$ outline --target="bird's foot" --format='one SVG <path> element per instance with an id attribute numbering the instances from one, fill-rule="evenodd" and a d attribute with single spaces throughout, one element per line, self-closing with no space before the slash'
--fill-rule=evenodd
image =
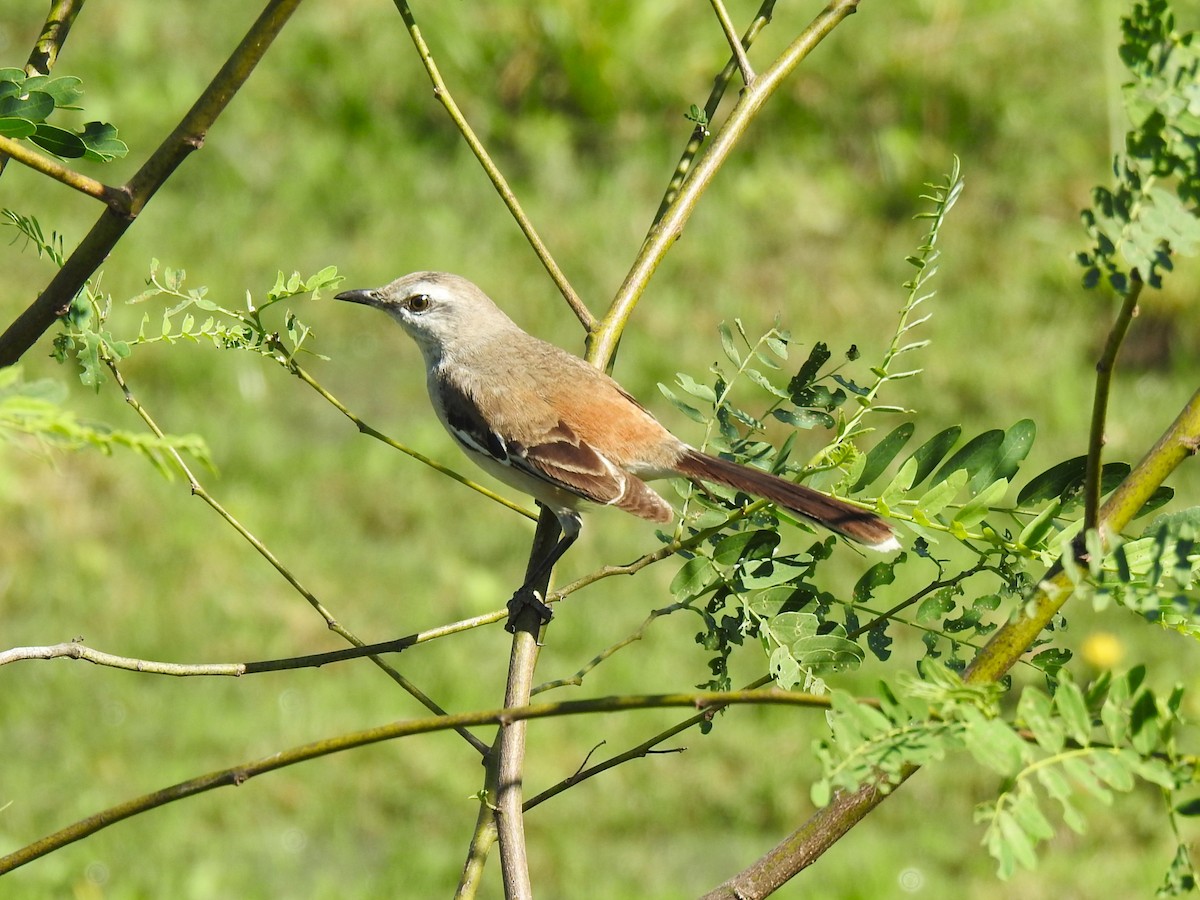
<path id="1" fill-rule="evenodd" d="M 516 629 L 516 622 L 521 613 L 528 609 L 537 615 L 539 627 L 549 622 L 552 617 L 552 610 L 542 599 L 538 592 L 522 586 L 513 596 L 507 604 L 509 615 L 505 628 L 510 633 L 514 633 Z"/>

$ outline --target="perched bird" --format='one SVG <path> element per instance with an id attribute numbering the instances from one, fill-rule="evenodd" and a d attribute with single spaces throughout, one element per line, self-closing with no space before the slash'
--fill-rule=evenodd
<path id="1" fill-rule="evenodd" d="M 335 298 L 375 307 L 389 314 L 418 343 L 426 363 L 428 392 L 438 419 L 470 458 L 492 476 L 528 494 L 556 515 L 563 535 L 513 597 L 510 610 L 532 603 L 546 622 L 550 610 L 534 595 L 532 586 L 547 573 L 579 535 L 584 502 L 616 507 L 650 521 L 665 523 L 675 516 L 673 508 L 645 482 L 671 476 L 724 485 L 768 500 L 873 550 L 890 551 L 900 547 L 892 528 L 875 514 L 772 474 L 698 451 L 675 437 L 613 379 L 578 357 L 522 331 L 478 286 L 455 274 L 416 271 L 380 288 L 341 292 Z"/>

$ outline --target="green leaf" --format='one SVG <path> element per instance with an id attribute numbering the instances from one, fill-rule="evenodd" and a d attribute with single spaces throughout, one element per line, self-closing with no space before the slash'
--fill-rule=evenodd
<path id="1" fill-rule="evenodd" d="M 36 124 L 24 118 L 8 116 L 0 117 L 0 135 L 12 139 L 23 139 L 28 138 L 36 132 Z"/>
<path id="2" fill-rule="evenodd" d="M 37 83 L 37 90 L 46 93 L 53 98 L 55 106 L 59 108 L 72 108 L 82 98 L 81 79 L 74 76 L 60 76 Z"/>
<path id="3" fill-rule="evenodd" d="M 707 425 L 709 420 L 700 410 L 678 398 L 670 388 L 659 382 L 658 387 L 661 393 L 681 412 L 686 416 L 696 422 L 703 425 Z"/>
<path id="4" fill-rule="evenodd" d="M 714 580 L 717 576 L 710 560 L 706 557 L 696 556 L 686 561 L 676 574 L 671 583 L 669 589 L 672 594 L 678 597 L 689 598 L 696 596 Z"/>
<path id="5" fill-rule="evenodd" d="M 1003 812 L 997 815 L 996 823 L 1002 837 L 1003 843 L 1014 860 L 1024 867 L 1031 870 L 1036 867 L 1036 855 L 1033 841 L 1013 815 Z"/>
<path id="6" fill-rule="evenodd" d="M 677 381 L 682 390 L 692 396 L 714 405 L 716 401 L 716 395 L 712 388 L 697 382 L 690 376 L 683 372 L 675 374 Z"/>
<path id="7" fill-rule="evenodd" d="M 865 464 L 860 476 L 850 490 L 856 492 L 871 484 L 878 478 L 911 438 L 915 430 L 915 426 L 911 421 L 898 426 L 868 452 Z"/>
<path id="8" fill-rule="evenodd" d="M 917 502 L 916 510 L 930 517 L 942 511 L 947 505 L 951 503 L 966 483 L 969 474 L 964 470 L 959 470 L 927 491 Z"/>
<path id="9" fill-rule="evenodd" d="M 962 431 L 961 426 L 951 426 L 938 433 L 928 440 L 915 451 L 910 458 L 916 460 L 917 467 L 913 483 L 914 486 L 921 484 L 933 471 L 936 466 L 944 459 L 960 438 Z"/>
<path id="10" fill-rule="evenodd" d="M 1066 679 L 1060 681 L 1055 692 L 1054 701 L 1059 714 L 1072 739 L 1082 746 L 1087 746 L 1091 743 L 1092 723 L 1082 692 L 1074 682 Z"/>
<path id="11" fill-rule="evenodd" d="M 965 528 L 970 528 L 982 521 L 989 513 L 991 507 L 999 503 L 1007 491 L 1009 482 L 1002 478 L 992 483 L 961 508 L 952 521 L 961 525 Z"/>
<path id="12" fill-rule="evenodd" d="M 1082 758 L 1075 756 L 1063 757 L 1062 766 L 1068 777 L 1078 784 L 1094 797 L 1106 805 L 1111 805 L 1113 797 L 1110 791 L 1102 785 L 1093 772 L 1091 766 Z"/>
<path id="13" fill-rule="evenodd" d="M 1062 501 L 1056 499 L 1027 524 L 1019 536 L 1018 543 L 1027 547 L 1038 547 L 1054 527 L 1056 519 L 1062 508 Z"/>
<path id="14" fill-rule="evenodd" d="M 53 97 L 46 93 L 39 91 L 30 91 L 24 95 L 13 95 L 0 98 L 0 116 L 14 116 L 26 119 L 36 123 L 44 121 L 47 116 L 53 112 L 55 106 Z"/>
<path id="15" fill-rule="evenodd" d="M 720 340 L 723 351 L 728 359 L 736 366 L 740 366 L 742 361 L 733 338 L 732 332 L 727 323 L 723 322 L 718 325 Z"/>
<path id="16" fill-rule="evenodd" d="M 37 125 L 34 135 L 29 140 L 51 153 L 62 158 L 76 158 L 83 157 L 87 149 L 79 135 L 56 126 L 41 123 Z"/>
<path id="17" fill-rule="evenodd" d="M 801 391 L 809 386 L 815 379 L 821 367 L 831 358 L 831 354 L 826 344 L 822 342 L 817 342 L 812 349 L 808 357 L 798 372 L 789 382 L 787 391 L 796 405 L 805 405 L 801 399 L 797 399 Z"/>
<path id="18" fill-rule="evenodd" d="M 917 622 L 927 622 L 935 620 L 940 620 L 955 610 L 956 602 L 951 592 L 943 590 L 936 592 L 922 601 L 917 611 L 916 618 Z"/>
<path id="19" fill-rule="evenodd" d="M 780 537 L 777 531 L 770 529 L 759 529 L 735 532 L 721 539 L 714 550 L 712 556 L 713 560 L 721 565 L 732 565 L 744 559 L 758 559 L 770 557 L 780 542 Z"/>
<path id="20" fill-rule="evenodd" d="M 1104 783 L 1116 790 L 1127 792 L 1133 788 L 1135 782 L 1132 768 L 1124 755 L 1126 751 L 1114 750 L 1105 750 L 1094 753 L 1090 758 L 1093 771 Z"/>
<path id="21" fill-rule="evenodd" d="M 1079 456 L 1057 464 L 1033 477 L 1019 492 L 1016 505 L 1024 507 L 1046 500 L 1062 499 L 1082 485 L 1086 466 L 1086 456 Z"/>
<path id="22" fill-rule="evenodd" d="M 1004 439 L 1004 432 L 998 429 L 993 429 L 978 435 L 957 451 L 934 475 L 931 484 L 935 485 L 957 470 L 966 470 L 971 484 L 976 473 L 982 471 L 991 471 Z"/>
<path id="23" fill-rule="evenodd" d="M 1065 735 L 1061 723 L 1053 714 L 1050 698 L 1035 688 L 1029 687 L 1024 690 L 1018 703 L 1017 716 L 1033 734 L 1034 738 L 1043 749 L 1053 754 L 1061 751 L 1065 745 Z"/>
<path id="24" fill-rule="evenodd" d="M 1036 841 L 1048 840 L 1054 837 L 1054 830 L 1042 812 L 1035 792 L 1026 786 L 1017 795 L 1012 805 L 1012 814 L 1024 832 Z"/>
<path id="25" fill-rule="evenodd" d="M 127 145 L 117 138 L 117 129 L 110 124 L 97 121 L 93 121 L 85 124 L 80 137 L 86 148 L 84 158 L 97 162 L 108 162 L 116 158 L 121 158 L 127 155 L 128 151 Z"/>
<path id="26" fill-rule="evenodd" d="M 1028 750 L 1024 741 L 1002 719 L 988 719 L 976 710 L 970 708 L 964 716 L 967 726 L 962 735 L 966 748 L 977 761 L 1000 774 L 1007 776 L 1014 774 L 1020 770 Z"/>
<path id="27" fill-rule="evenodd" d="M 794 428 L 808 430 L 815 428 L 827 428 L 832 429 L 836 424 L 834 418 L 827 413 L 815 410 L 804 409 L 792 410 L 779 408 L 772 410 L 771 415 L 778 420 Z"/>

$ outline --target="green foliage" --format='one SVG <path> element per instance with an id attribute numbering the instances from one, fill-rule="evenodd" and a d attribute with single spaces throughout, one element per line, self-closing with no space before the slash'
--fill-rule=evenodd
<path id="1" fill-rule="evenodd" d="M 145 432 L 129 432 L 98 423 L 85 422 L 64 405 L 68 392 L 60 383 L 47 379 L 28 382 L 23 379 L 20 367 L 0 368 L 0 442 L 8 442 L 18 435 L 33 437 L 43 448 L 62 450 L 94 449 L 108 455 L 116 448 L 126 448 L 150 462 L 165 477 L 172 478 L 176 471 L 170 462 L 170 452 L 186 453 L 211 468 L 212 463 L 207 443 L 197 435 L 157 435 Z"/>
<path id="2" fill-rule="evenodd" d="M 1102 609 L 1111 601 L 1133 610 L 1164 627 L 1195 638 L 1200 638 L 1200 551 L 1197 547 L 1196 536 L 1200 531 L 1200 507 L 1193 507 L 1155 518 L 1138 538 L 1119 544 L 1110 554 L 1085 569 L 1070 565 L 1066 568 L 1075 578 L 1076 588 L 1083 597 L 1090 597 L 1097 609 Z"/>
<path id="3" fill-rule="evenodd" d="M 1061 679 L 1052 695 L 1031 686 L 1024 690 L 1014 712 L 1001 706 L 1002 690 L 998 685 L 968 685 L 948 667 L 928 658 L 920 664 L 920 676 L 898 677 L 899 691 L 881 684 L 877 704 L 868 704 L 836 689 L 831 696 L 830 734 L 813 745 L 824 774 L 812 786 L 812 800 L 819 805 L 827 803 L 835 789 L 853 790 L 868 782 L 885 791 L 911 767 L 940 760 L 952 753 L 966 750 L 977 763 L 1006 779 L 997 799 L 979 805 L 975 820 L 986 824 L 983 842 L 996 861 L 1001 878 L 1011 877 L 1017 865 L 1034 868 L 1036 843 L 1053 837 L 1054 830 L 1042 808 L 1043 798 L 1055 801 L 1067 826 L 1082 833 L 1086 821 L 1076 804 L 1084 794 L 1111 805 L 1113 791 L 1129 792 L 1140 779 L 1170 793 L 1191 783 L 1193 761 L 1179 756 L 1175 743 L 1184 691 L 1178 686 L 1161 699 L 1144 684 L 1145 671 L 1140 666 L 1117 678 L 1106 675 L 1083 691 L 1068 679 Z M 1171 864 L 1175 881 L 1191 878 L 1185 853 Z"/>
<path id="4" fill-rule="evenodd" d="M 1093 207 L 1082 212 L 1084 224 L 1093 244 L 1077 256 L 1085 270 L 1084 285 L 1095 286 L 1103 276 L 1117 293 L 1125 293 L 1135 275 L 1154 287 L 1161 287 L 1162 273 L 1172 268 L 1172 254 L 1194 255 L 1200 247 L 1200 224 L 1194 214 L 1200 198 L 1200 147 L 1195 138 L 1200 132 L 1200 47 L 1193 32 L 1177 33 L 1167 0 L 1138 0 L 1129 16 L 1122 19 L 1123 39 L 1119 55 L 1133 79 L 1124 86 L 1124 106 L 1134 127 L 1127 132 L 1125 154 L 1114 159 L 1115 187 L 1093 189 Z"/>
<path id="5" fill-rule="evenodd" d="M 22 68 L 0 68 L 0 136 L 16 139 L 26 139 L 53 155 L 63 158 L 81 158 L 96 162 L 108 162 L 126 155 L 129 147 L 117 137 L 116 126 L 98 121 L 87 122 L 78 132 L 47 123 L 47 119 L 58 109 L 79 110 L 78 101 L 82 97 L 81 80 L 73 76 L 51 77 L 44 75 L 27 76 Z"/>
<path id="6" fill-rule="evenodd" d="M 148 289 L 127 302 L 140 303 L 163 297 L 178 301 L 164 310 L 156 324 L 148 312 L 143 315 L 137 336 L 118 340 L 105 326 L 112 311 L 112 298 L 94 293 L 90 285 L 76 299 L 71 314 L 64 318 L 64 330 L 55 338 L 54 355 L 60 363 L 74 357 L 82 368 L 81 382 L 97 389 L 104 380 L 103 370 L 111 363 L 129 356 L 135 347 L 161 343 L 169 345 L 179 342 L 206 343 L 221 349 L 246 350 L 268 357 L 288 369 L 299 352 L 313 352 L 304 346 L 313 333 L 290 309 L 285 314 L 282 334 L 263 321 L 262 314 L 278 302 L 306 294 L 316 295 L 341 283 L 335 267 L 327 267 L 304 280 L 297 272 L 286 278 L 281 271 L 262 303 L 257 305 L 247 291 L 245 311 L 224 307 L 209 299 L 206 287 L 184 289 L 185 271 L 160 267 L 158 260 L 151 260 Z"/>

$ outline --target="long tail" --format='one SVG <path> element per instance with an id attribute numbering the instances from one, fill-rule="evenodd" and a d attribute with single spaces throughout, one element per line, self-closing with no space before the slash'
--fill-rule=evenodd
<path id="1" fill-rule="evenodd" d="M 689 447 L 676 463 L 677 472 L 690 479 L 717 483 L 761 497 L 817 523 L 834 532 L 874 550 L 884 552 L 899 549 L 900 545 L 891 526 L 878 516 L 800 484 L 794 483 L 766 472 L 702 453 Z"/>

